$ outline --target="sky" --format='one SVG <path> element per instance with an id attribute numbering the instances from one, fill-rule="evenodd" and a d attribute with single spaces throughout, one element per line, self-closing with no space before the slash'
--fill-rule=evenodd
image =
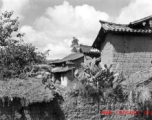
<path id="1" fill-rule="evenodd" d="M 37 47 L 39 51 L 44 52 L 47 50 L 51 50 L 49 54 L 48 59 L 59 59 L 71 53 L 71 49 L 70 47 L 73 37 L 76 37 L 79 41 L 79 43 L 91 46 L 95 39 L 99 31 L 101 26 L 98 20 L 102 20 L 117 23 L 124 24 L 128 24 L 128 23 L 150 15 L 152 15 L 152 0 L 0 0 L 0 13 L 6 11 L 14 11 L 13 17 L 19 17 L 20 24 L 19 28 L 19 32 L 25 33 L 24 42 L 31 43 Z"/>

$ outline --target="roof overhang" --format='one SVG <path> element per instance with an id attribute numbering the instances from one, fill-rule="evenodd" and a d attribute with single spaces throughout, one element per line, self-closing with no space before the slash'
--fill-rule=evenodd
<path id="1" fill-rule="evenodd" d="M 137 35 L 149 34 L 149 36 L 152 32 L 152 29 L 150 27 L 146 28 L 146 26 L 144 29 L 143 25 L 140 29 L 140 27 L 136 27 L 136 25 L 145 21 L 148 20 L 152 19 L 152 16 L 150 16 L 145 18 L 129 23 L 131 24 L 118 24 L 110 22 L 105 21 L 101 21 L 100 19 L 101 27 L 101 28 L 92 46 L 93 47 L 99 49 L 100 49 L 102 41 L 103 42 L 104 42 L 106 34 L 111 32 L 112 33 L 130 34 L 139 34 Z"/>

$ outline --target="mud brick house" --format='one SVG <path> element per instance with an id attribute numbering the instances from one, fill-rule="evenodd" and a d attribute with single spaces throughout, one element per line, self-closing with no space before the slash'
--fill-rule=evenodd
<path id="1" fill-rule="evenodd" d="M 81 68 L 81 63 L 82 63 L 87 59 L 91 59 L 95 57 L 99 57 L 100 55 L 100 51 L 90 46 L 82 45 L 80 45 L 80 53 L 76 53 L 70 54 L 62 59 L 61 60 L 57 60 L 49 63 L 51 66 L 54 66 L 51 71 L 52 71 L 52 78 L 54 81 L 58 80 L 62 83 L 60 84 L 64 86 L 69 86 L 71 85 L 74 78 L 74 74 L 75 70 Z"/>
<path id="2" fill-rule="evenodd" d="M 65 86 L 69 85 L 72 81 L 74 77 L 74 71 L 77 67 L 77 69 L 81 67 L 81 63 L 84 62 L 84 55 L 81 53 L 77 53 L 73 54 L 70 54 L 62 59 L 54 61 L 50 63 L 49 64 L 53 66 L 54 66 L 51 71 L 52 71 L 52 78 L 54 82 L 56 81 L 60 81 L 61 83 L 61 85 Z"/>
<path id="3" fill-rule="evenodd" d="M 124 71 L 125 75 L 129 75 L 137 71 L 140 71 L 147 68 L 151 67 L 152 63 L 152 16 L 150 16 L 130 23 L 125 25 L 123 24 L 118 24 L 104 21 L 100 21 L 101 25 L 101 28 L 92 46 L 95 48 L 99 49 L 101 52 L 101 61 L 105 64 L 110 65 L 108 64 L 113 64 L 113 69 L 116 69 L 117 64 L 119 64 L 119 71 Z"/>

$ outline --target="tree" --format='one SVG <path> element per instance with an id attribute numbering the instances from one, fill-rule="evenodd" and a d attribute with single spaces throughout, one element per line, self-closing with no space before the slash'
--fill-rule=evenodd
<path id="1" fill-rule="evenodd" d="M 46 59 L 46 57 L 44 53 L 36 52 L 36 47 L 31 44 L 24 43 L 24 42 L 22 39 L 24 35 L 24 34 L 16 32 L 18 31 L 18 24 L 19 26 L 18 18 L 12 19 L 11 17 L 13 13 L 14 12 L 7 12 L 7 10 L 4 14 L 3 12 L 1 17 L 0 15 L 0 74 L 1 78 L 6 77 L 18 76 L 24 73 L 24 71 L 25 67 L 30 66 L 34 64 L 40 63 L 44 63 Z M 20 38 L 18 40 L 14 39 L 16 38 Z"/>
<path id="2" fill-rule="evenodd" d="M 78 53 L 79 52 L 79 48 L 80 44 L 79 46 L 79 40 L 77 38 L 73 37 L 72 43 L 70 47 L 73 49 L 71 51 L 75 53 Z"/>
<path id="3" fill-rule="evenodd" d="M 5 46 L 10 42 L 14 42 L 14 43 L 18 41 L 11 39 L 13 37 L 12 34 L 13 32 L 17 32 L 19 23 L 18 21 L 18 17 L 14 19 L 11 19 L 11 17 L 13 13 L 14 12 L 7 12 L 7 10 L 4 14 L 3 12 L 1 17 L 0 15 L 0 46 Z M 20 37 L 24 34 L 17 34 L 14 36 Z"/>

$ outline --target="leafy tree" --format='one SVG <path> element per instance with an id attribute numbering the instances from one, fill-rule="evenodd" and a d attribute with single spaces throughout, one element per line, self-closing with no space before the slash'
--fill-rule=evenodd
<path id="1" fill-rule="evenodd" d="M 7 12 L 3 13 L 2 14 L 0 17 L 0 74 L 1 78 L 7 77 L 18 76 L 24 73 L 24 71 L 25 67 L 30 66 L 34 64 L 40 63 L 44 63 L 46 59 L 46 54 L 38 52 L 36 52 L 36 47 L 31 44 L 24 43 L 24 42 L 22 39 L 24 35 L 24 34 L 16 32 L 18 31 L 18 24 L 19 26 L 18 18 L 12 19 L 11 17 L 13 13 L 14 12 Z M 15 40 L 15 38 L 19 38 L 19 40 Z"/>
<path id="2" fill-rule="evenodd" d="M 7 10 L 4 14 L 3 12 L 1 17 L 0 15 L 0 45 L 2 46 L 6 46 L 10 41 L 15 43 L 16 42 L 18 41 L 11 39 L 12 38 L 12 34 L 13 32 L 17 32 L 19 23 L 18 21 L 18 17 L 14 19 L 11 19 L 11 17 L 13 13 L 14 12 L 7 12 Z M 20 37 L 24 34 L 18 34 L 15 36 Z"/>
<path id="3" fill-rule="evenodd" d="M 79 46 L 79 40 L 77 38 L 73 37 L 72 43 L 70 47 L 73 49 L 71 51 L 75 53 L 78 53 L 79 52 L 79 48 L 80 44 Z"/>

